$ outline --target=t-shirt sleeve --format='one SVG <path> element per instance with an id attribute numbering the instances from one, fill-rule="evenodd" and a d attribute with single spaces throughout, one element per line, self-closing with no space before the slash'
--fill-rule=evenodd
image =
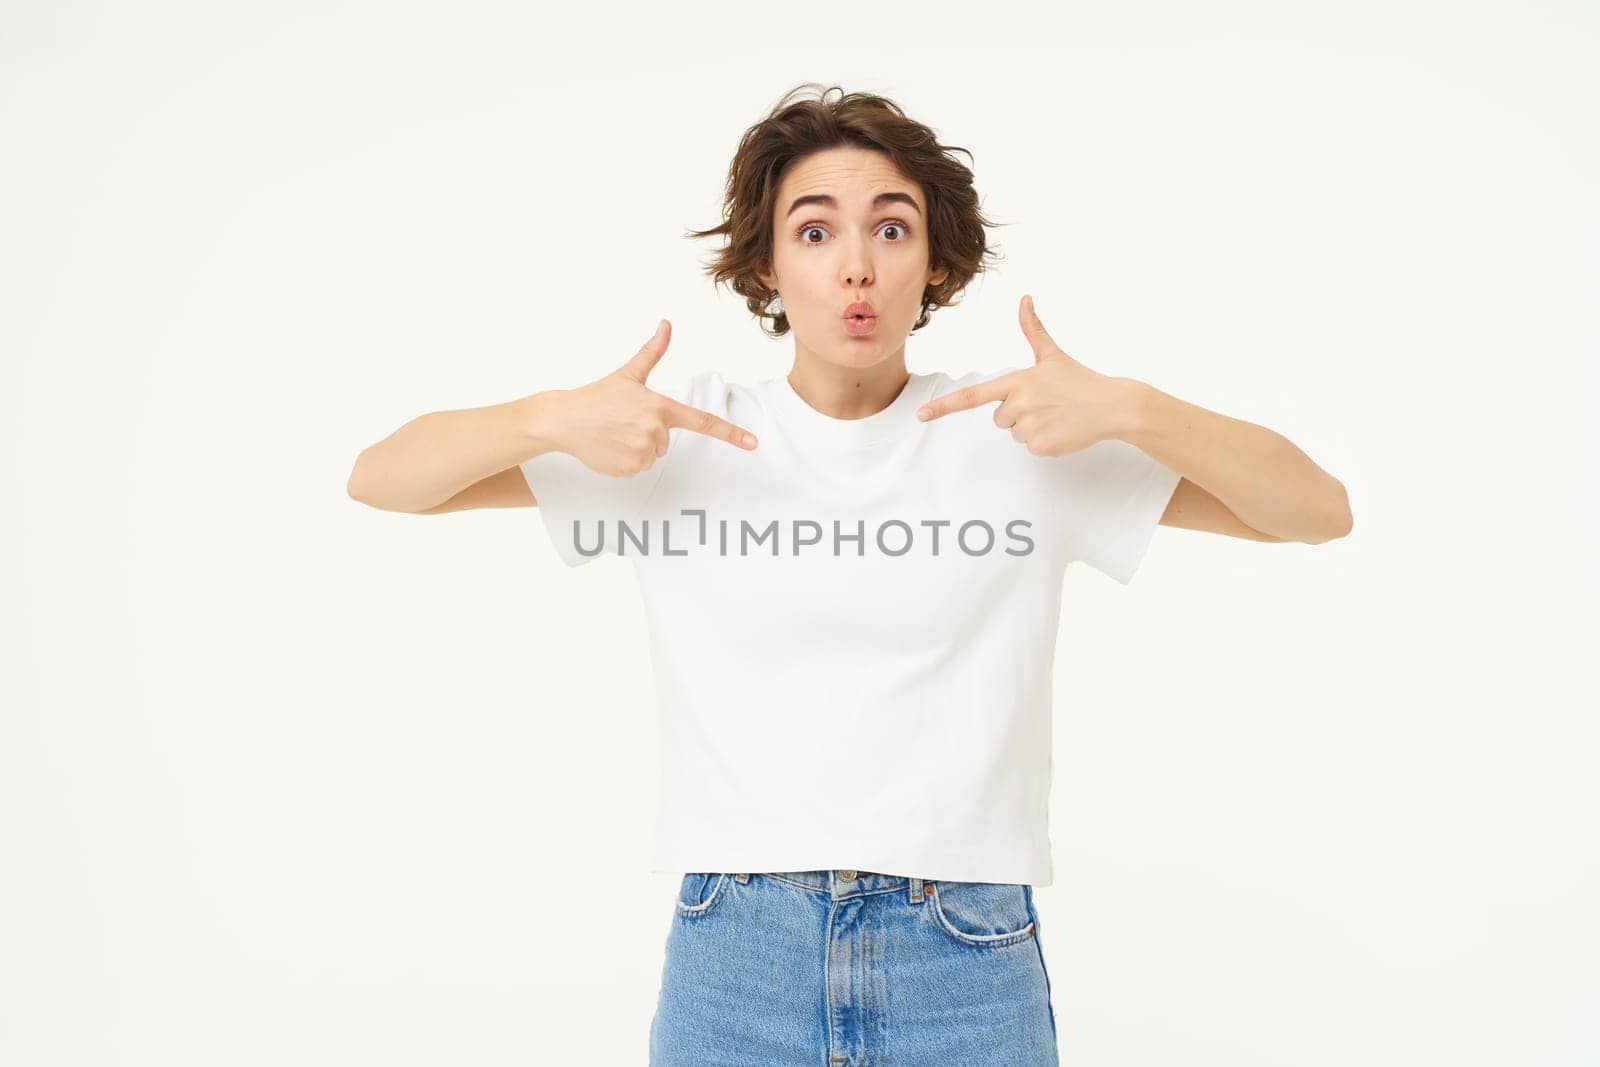
<path id="1" fill-rule="evenodd" d="M 1084 562 L 1126 586 L 1130 583 L 1144 558 L 1155 531 L 1182 476 L 1134 445 L 1111 437 L 1060 458 L 1066 478 L 1064 493 L 1070 559 Z"/>
<path id="2" fill-rule="evenodd" d="M 632 476 L 615 476 L 594 471 L 571 453 L 553 451 L 540 454 L 519 464 L 543 520 L 543 525 L 560 558 L 569 567 L 581 566 L 603 556 L 617 556 L 623 541 L 621 526 L 625 525 L 636 537 L 644 534 L 643 510 L 674 452 L 671 447 L 644 471 Z M 690 386 L 660 391 L 683 402 Z M 678 429 L 669 430 L 669 438 L 675 439 Z"/>

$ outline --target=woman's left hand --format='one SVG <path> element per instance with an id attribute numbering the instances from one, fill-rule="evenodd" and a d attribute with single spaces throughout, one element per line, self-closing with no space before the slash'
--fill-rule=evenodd
<path id="1" fill-rule="evenodd" d="M 1050 337 L 1034 310 L 1031 295 L 1023 296 L 1020 308 L 1020 325 L 1034 352 L 1034 365 L 938 397 L 919 409 L 918 416 L 924 421 L 997 400 L 1001 402 L 993 414 L 996 427 L 1009 428 L 1014 439 L 1026 445 L 1030 453 L 1040 456 L 1059 456 L 1081 450 L 1101 440 L 1117 436 L 1129 426 L 1139 383 L 1132 379 L 1102 375 L 1068 356 Z"/>

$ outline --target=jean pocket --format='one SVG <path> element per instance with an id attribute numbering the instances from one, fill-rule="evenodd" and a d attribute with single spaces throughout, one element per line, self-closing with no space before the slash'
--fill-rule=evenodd
<path id="1" fill-rule="evenodd" d="M 675 904 L 676 913 L 685 918 L 700 918 L 711 913 L 725 895 L 725 886 L 730 876 L 723 873 L 703 872 L 685 874 L 681 882 Z"/>
<path id="2" fill-rule="evenodd" d="M 950 881 L 930 881 L 933 891 L 930 898 L 932 919 L 949 937 L 962 944 L 977 947 L 999 947 L 1024 941 L 1034 936 L 1035 926 L 1025 887 L 1019 883 L 997 883 Z"/>

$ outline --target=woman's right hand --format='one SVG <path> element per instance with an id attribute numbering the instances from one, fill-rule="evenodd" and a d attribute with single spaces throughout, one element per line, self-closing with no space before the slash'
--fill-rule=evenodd
<path id="1" fill-rule="evenodd" d="M 757 444 L 754 435 L 713 414 L 682 403 L 648 388 L 645 380 L 665 352 L 670 340 L 670 323 L 663 319 L 655 334 L 622 367 L 580 388 L 555 391 L 560 402 L 551 404 L 552 437 L 560 451 L 568 452 L 597 472 L 627 478 L 646 470 L 669 449 L 669 428 L 678 427 L 718 438 L 753 451 Z"/>

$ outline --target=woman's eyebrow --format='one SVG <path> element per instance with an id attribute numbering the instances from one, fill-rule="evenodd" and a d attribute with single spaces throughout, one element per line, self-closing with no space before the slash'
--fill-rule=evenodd
<path id="1" fill-rule="evenodd" d="M 912 196 L 906 192 L 892 191 L 878 194 L 874 198 L 871 206 L 872 210 L 876 210 L 889 203 L 904 203 L 920 214 L 920 209 Z M 809 194 L 797 198 L 791 205 L 786 214 L 786 218 L 801 207 L 811 203 L 837 210 L 838 203 L 835 197 L 827 194 Z"/>

